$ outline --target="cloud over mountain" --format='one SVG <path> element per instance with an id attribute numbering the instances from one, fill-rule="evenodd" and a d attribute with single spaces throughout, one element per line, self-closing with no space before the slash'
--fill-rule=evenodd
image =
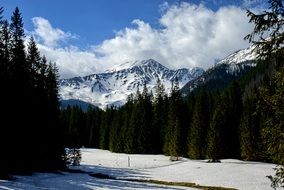
<path id="1" fill-rule="evenodd" d="M 197 5 L 186 3 L 182 3 L 174 5 L 162 6 L 163 12 L 158 21 L 159 27 L 154 27 L 142 20 L 137 19 L 132 21 L 132 27 L 128 27 L 116 32 L 114 37 L 106 40 L 99 44 L 96 44 L 82 51 L 78 48 L 71 45 L 58 46 L 60 40 L 67 40 L 75 36 L 69 32 L 65 32 L 52 26 L 48 21 L 42 18 L 34 18 L 35 30 L 34 32 L 40 43 L 40 51 L 50 59 L 57 62 L 61 74 L 61 78 L 66 78 L 81 75 L 81 76 L 102 71 L 109 68 L 127 61 L 140 60 L 152 58 L 162 63 L 169 68 L 175 69 L 183 67 L 190 68 L 196 66 L 206 68 L 210 67 L 216 60 L 221 59 L 230 53 L 248 46 L 248 42 L 244 41 L 242 38 L 252 30 L 252 25 L 248 23 L 245 10 L 239 7 L 231 6 L 221 7 L 217 11 L 213 11 L 202 5 Z"/>

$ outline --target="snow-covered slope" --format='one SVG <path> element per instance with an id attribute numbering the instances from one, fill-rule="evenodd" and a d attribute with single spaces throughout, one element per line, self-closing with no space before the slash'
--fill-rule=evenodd
<path id="1" fill-rule="evenodd" d="M 255 46 L 249 46 L 251 47 L 237 51 L 236 52 L 231 54 L 217 63 L 217 67 L 219 65 L 228 65 L 228 72 L 232 73 L 238 72 L 245 66 L 255 66 L 255 64 L 254 60 L 256 60 L 257 55 L 255 50 Z"/>
<path id="2" fill-rule="evenodd" d="M 106 150 L 92 149 L 82 149 L 82 159 L 81 166 L 75 167 L 85 172 L 77 173 L 70 173 L 66 172 L 60 173 L 36 173 L 31 176 L 12 176 L 16 179 L 10 181 L 4 180 L 0 180 L 0 189 L 31 190 L 45 189 L 66 190 L 77 190 L 98 189 L 102 190 L 115 189 L 124 189 L 131 190 L 135 189 L 146 190 L 151 189 L 160 190 L 165 189 L 172 190 L 193 189 L 195 188 L 168 186 L 131 181 L 131 179 L 154 180 L 158 180 L 172 182 L 179 182 L 196 183 L 200 185 L 211 186 L 215 186 L 233 188 L 240 190 L 271 190 L 270 181 L 266 176 L 273 175 L 275 171 L 273 169 L 276 165 L 267 163 L 243 161 L 232 159 L 221 160 L 221 163 L 208 163 L 207 160 L 192 160 L 183 158 L 179 161 L 174 162 L 170 161 L 169 156 L 157 155 L 144 155 L 132 154 L 112 153 Z M 103 179 L 91 177 L 88 173 L 99 173 L 108 175 L 119 180 L 109 179 Z"/>
<path id="3" fill-rule="evenodd" d="M 178 79 L 180 87 L 183 87 L 187 82 L 196 78 L 201 75 L 204 71 L 200 68 L 171 70 L 165 67 L 153 59 L 138 61 L 132 62 L 128 62 L 112 68 L 103 73 L 95 74 L 83 77 L 78 77 L 60 80 L 60 92 L 62 100 L 75 99 L 91 103 L 102 108 L 104 108 L 109 105 L 119 106 L 125 103 L 129 94 L 135 94 L 135 93 L 139 87 L 141 91 L 145 82 L 149 91 L 153 91 L 159 78 L 164 85 L 166 93 L 170 93 L 171 84 L 173 80 Z"/>
<path id="4" fill-rule="evenodd" d="M 239 78 L 253 67 L 256 66 L 256 61 L 257 55 L 255 50 L 255 46 L 251 46 L 246 49 L 240 50 L 228 56 L 221 60 L 214 66 L 206 71 L 198 77 L 188 82 L 180 91 L 185 95 L 197 87 L 201 85 L 205 84 L 209 90 L 216 89 L 220 89 L 228 84 L 234 80 Z"/>

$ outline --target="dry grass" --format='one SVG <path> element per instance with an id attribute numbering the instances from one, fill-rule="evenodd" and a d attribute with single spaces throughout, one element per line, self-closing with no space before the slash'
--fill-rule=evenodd
<path id="1" fill-rule="evenodd" d="M 208 186 L 200 185 L 195 183 L 185 182 L 172 182 L 157 180 L 149 179 L 151 180 L 141 179 L 126 179 L 113 177 L 105 174 L 99 173 L 91 173 L 90 176 L 102 179 L 106 179 L 119 180 L 128 181 L 145 183 L 149 183 L 161 185 L 175 186 L 179 186 L 190 187 L 199 189 L 204 190 L 237 190 L 233 188 L 224 187 Z"/>
<path id="2" fill-rule="evenodd" d="M 203 190 L 237 190 L 233 188 L 222 187 L 208 186 L 206 186 L 200 185 L 195 183 L 183 182 L 172 182 L 156 180 L 143 180 L 137 179 L 136 181 L 136 179 L 133 181 L 141 182 L 157 184 L 163 185 L 176 186 L 182 186 L 196 188 Z"/>

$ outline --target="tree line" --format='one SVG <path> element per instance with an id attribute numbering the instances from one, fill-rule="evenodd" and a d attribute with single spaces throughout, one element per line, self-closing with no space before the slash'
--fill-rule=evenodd
<path id="1" fill-rule="evenodd" d="M 268 11 L 258 14 L 248 11 L 249 20 L 255 25 L 253 32 L 245 37 L 255 45 L 258 56 L 256 61 L 257 66 L 240 78 L 222 89 L 216 90 L 206 90 L 206 84 L 191 93 L 187 97 L 182 97 L 178 88 L 177 80 L 173 83 L 170 95 L 165 94 L 163 86 L 160 81 L 157 81 L 155 95 L 148 91 L 145 84 L 141 93 L 138 89 L 136 94 L 129 97 L 127 103 L 120 108 L 110 107 L 104 111 L 90 108 L 87 112 L 83 112 L 78 106 L 73 108 L 69 107 L 61 112 L 61 124 L 68 138 L 67 146 L 82 146 L 106 149 L 116 152 L 154 154 L 160 153 L 176 157 L 183 156 L 195 159 L 209 159 L 214 162 L 222 158 L 240 158 L 245 160 L 264 161 L 276 163 L 283 167 L 278 168 L 275 176 L 270 178 L 276 184 L 282 181 L 283 186 L 284 142 L 283 134 L 284 108 L 284 88 L 283 83 L 284 75 L 284 57 L 283 42 L 284 36 L 283 29 L 284 23 L 283 19 L 284 11 L 282 0 L 269 0 L 270 7 Z"/>
<path id="2" fill-rule="evenodd" d="M 263 64 L 259 64 L 249 75 L 242 78 L 247 82 L 239 81 L 235 81 L 227 87 L 221 91 L 208 92 L 205 86 L 185 97 L 182 96 L 178 88 L 178 83 L 176 80 L 172 85 L 171 92 L 169 95 L 165 94 L 164 87 L 158 79 L 154 94 L 148 91 L 145 84 L 142 92 L 137 91 L 136 94 L 129 97 L 127 103 L 123 106 L 118 108 L 110 107 L 104 110 L 89 108 L 85 113 L 79 106 L 69 107 L 61 111 L 61 115 L 62 127 L 69 138 L 66 146 L 81 146 L 98 148 L 110 150 L 114 152 L 154 154 L 164 154 L 176 157 L 182 156 L 194 159 L 209 159 L 216 161 L 222 158 L 241 158 L 247 160 L 272 161 L 272 157 L 265 153 L 267 139 L 263 138 L 262 131 L 266 118 L 254 114 L 260 102 L 254 100 L 259 92 L 258 87 L 272 82 L 257 79 L 259 75 L 266 75 L 267 70 Z M 241 85 L 238 83 L 246 83 Z"/>
<path id="3" fill-rule="evenodd" d="M 8 177 L 7 173 L 34 171 L 42 171 L 58 169 L 64 167 L 63 155 L 64 155 L 62 130 L 60 129 L 58 87 L 58 71 L 54 63 L 48 62 L 45 57 L 41 56 L 37 47 L 34 38 L 30 38 L 27 45 L 25 45 L 25 37 L 23 23 L 21 14 L 17 6 L 13 13 L 10 22 L 3 18 L 4 7 L 0 7 L 0 85 L 1 91 L 0 95 L 1 105 L 0 148 L 1 152 L 0 161 L 0 177 Z"/>
<path id="4" fill-rule="evenodd" d="M 0 177 L 7 177 L 7 173 L 16 172 L 55 170 L 65 168 L 64 147 L 78 148 L 83 146 L 106 149 L 116 152 L 152 154 L 165 154 L 177 158 L 181 156 L 197 159 L 209 159 L 213 162 L 223 158 L 239 158 L 247 160 L 267 161 L 277 163 L 281 166 L 276 171 L 276 175 L 270 178 L 275 186 L 283 182 L 284 146 L 284 127 L 283 123 L 284 113 L 284 81 L 283 18 L 284 12 L 281 0 L 269 0 L 271 12 L 267 11 L 257 15 L 248 10 L 248 15 L 255 26 L 254 31 L 245 38 L 255 44 L 259 55 L 256 67 L 239 79 L 222 89 L 214 90 L 207 90 L 206 84 L 184 97 L 180 93 L 177 80 L 173 82 L 170 95 L 166 95 L 161 81 L 157 81 L 156 89 L 153 93 L 148 91 L 145 84 L 141 93 L 138 89 L 136 94 L 129 96 L 125 105 L 119 108 L 111 107 L 104 110 L 90 108 L 85 112 L 78 106 L 60 109 L 58 90 L 58 71 L 54 63 L 48 62 L 45 57 L 40 55 L 34 39 L 31 37 L 26 47 L 25 42 L 25 37 L 21 13 L 17 7 L 13 13 L 10 22 L 2 17 L 3 8 L 0 8 L 0 85 L 1 115 L 0 138 Z M 262 36 L 269 34 L 268 38 Z"/>

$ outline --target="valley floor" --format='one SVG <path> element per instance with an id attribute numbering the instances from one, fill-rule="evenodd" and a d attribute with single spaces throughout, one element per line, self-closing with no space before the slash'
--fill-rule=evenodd
<path id="1" fill-rule="evenodd" d="M 232 159 L 221 160 L 221 163 L 209 163 L 205 160 L 191 160 L 183 158 L 179 161 L 171 162 L 168 156 L 158 155 L 136 155 L 112 153 L 106 150 L 92 149 L 82 149 L 82 160 L 81 165 L 72 169 L 79 169 L 85 172 L 77 173 L 71 173 L 67 172 L 59 173 L 36 173 L 31 176 L 14 176 L 15 180 L 0 180 L 0 189 L 10 190 L 58 189 L 78 190 L 99 189 L 171 189 L 179 190 L 180 189 L 195 189 L 189 187 L 160 185 L 151 183 L 139 182 L 134 180 L 155 180 L 173 182 L 187 182 L 194 183 L 205 186 L 215 186 L 249 190 L 271 190 L 269 179 L 265 176 L 273 174 L 275 165 L 267 163 L 241 161 Z M 103 179 L 92 177 L 89 173 L 104 174 L 116 179 Z"/>

